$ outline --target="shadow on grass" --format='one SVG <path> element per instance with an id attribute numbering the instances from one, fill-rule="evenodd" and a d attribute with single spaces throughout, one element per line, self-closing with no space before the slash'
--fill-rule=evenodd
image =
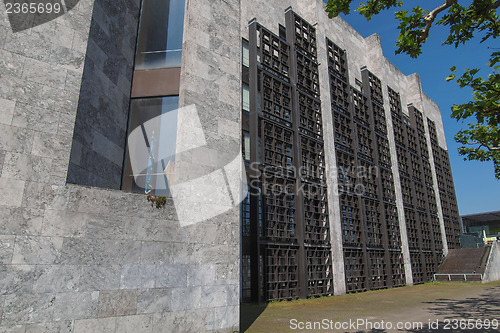
<path id="1" fill-rule="evenodd" d="M 424 302 L 430 306 L 426 309 L 433 315 L 442 316 L 444 319 L 425 325 L 422 329 L 407 330 L 407 332 L 423 333 L 450 332 L 466 332 L 470 333 L 491 332 L 500 332 L 500 326 L 499 320 L 500 310 L 500 287 L 493 287 L 486 289 L 487 293 L 474 297 L 456 300 L 452 299 L 440 299 L 430 302 Z M 489 329 L 486 325 L 486 319 L 489 324 Z"/>
<path id="2" fill-rule="evenodd" d="M 268 304 L 266 303 L 257 304 L 255 303 L 245 303 L 240 305 L 240 332 L 245 332 L 262 313 L 266 308 Z"/>
<path id="3" fill-rule="evenodd" d="M 493 287 L 486 289 L 487 293 L 482 294 L 477 297 L 471 297 L 464 299 L 438 299 L 434 301 L 423 303 L 428 305 L 427 311 L 431 314 L 442 317 L 444 319 L 435 320 L 431 320 L 430 323 L 420 323 L 424 326 L 416 326 L 412 328 L 398 331 L 404 332 L 423 333 L 437 333 L 464 332 L 471 333 L 500 332 L 500 287 Z M 372 329 L 373 330 L 359 331 L 355 333 L 367 332 L 372 333 L 388 332 L 389 331 Z M 486 319 L 489 324 L 487 327 L 486 323 Z"/>
<path id="4" fill-rule="evenodd" d="M 486 287 L 477 293 L 478 296 L 456 299 L 448 297 L 420 303 L 417 307 L 418 313 L 418 318 L 422 318 L 422 310 L 424 315 L 428 314 L 430 318 L 440 318 L 429 321 L 425 320 L 422 322 L 413 321 L 411 316 L 392 320 L 399 320 L 404 324 L 413 324 L 411 327 L 398 329 L 394 327 L 390 330 L 370 328 L 361 331 L 351 330 L 342 330 L 342 332 L 366 332 L 371 333 L 394 332 L 434 333 L 439 332 L 465 332 L 469 333 L 492 332 L 500 332 L 500 293 L 500 286 Z M 266 309 L 267 304 L 241 304 L 241 332 L 247 331 L 250 327 Z M 261 332 L 273 332 L 272 326 L 277 322 L 271 322 L 267 317 L 263 319 L 265 325 L 260 324 L 259 328 Z M 487 318 L 490 324 L 488 329 L 484 324 L 479 326 L 479 319 L 484 323 Z M 275 331 L 284 332 L 290 330 L 283 330 L 283 327 L 278 327 Z M 316 320 L 314 314 L 310 314 L 312 320 Z M 270 328 L 262 331 L 262 327 Z M 462 327 L 467 324 L 471 325 L 468 327 Z M 396 321 L 391 322 L 396 326 Z M 495 319 L 497 325 L 493 325 Z M 431 289 L 426 292 L 433 292 Z M 470 323 L 466 321 L 470 319 Z"/>

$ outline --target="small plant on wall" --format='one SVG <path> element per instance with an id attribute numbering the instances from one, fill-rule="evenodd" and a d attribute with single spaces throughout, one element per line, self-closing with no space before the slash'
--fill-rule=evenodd
<path id="1" fill-rule="evenodd" d="M 147 195 L 147 201 L 151 203 L 151 207 L 162 208 L 166 203 L 166 197 L 164 196 L 160 196 L 154 195 L 150 193 L 150 194 Z"/>

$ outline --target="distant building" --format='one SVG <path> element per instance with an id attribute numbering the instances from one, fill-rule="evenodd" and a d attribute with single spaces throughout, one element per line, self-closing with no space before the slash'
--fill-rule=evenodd
<path id="1" fill-rule="evenodd" d="M 485 245 L 485 240 L 482 232 L 471 232 L 469 233 L 463 233 L 459 235 L 461 248 L 473 248 L 484 247 Z"/>
<path id="2" fill-rule="evenodd" d="M 500 238 L 500 211 L 493 211 L 493 212 L 470 214 L 461 216 L 461 218 L 464 230 L 467 233 L 477 233 L 479 237 L 483 238 L 485 242 L 490 242 Z"/>

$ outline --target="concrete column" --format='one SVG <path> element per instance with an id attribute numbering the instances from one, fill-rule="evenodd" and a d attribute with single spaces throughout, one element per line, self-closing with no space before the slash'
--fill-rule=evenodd
<path id="1" fill-rule="evenodd" d="M 321 98 L 323 133 L 324 146 L 326 169 L 326 175 L 329 215 L 331 248 L 334 291 L 334 295 L 341 295 L 346 293 L 345 269 L 342 230 L 342 221 L 338 187 L 338 173 L 335 149 L 334 136 L 334 122 L 332 117 L 328 65 L 327 48 L 326 44 L 327 28 L 324 24 L 318 24 L 317 28 L 318 62 L 320 63 L 319 70 L 319 75 Z M 318 6 L 318 16 L 322 16 L 324 11 L 323 7 Z"/>

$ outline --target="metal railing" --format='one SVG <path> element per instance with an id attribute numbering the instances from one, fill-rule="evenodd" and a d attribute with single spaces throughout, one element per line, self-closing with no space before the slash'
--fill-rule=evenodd
<path id="1" fill-rule="evenodd" d="M 482 281 L 484 276 L 482 275 L 484 274 L 476 273 L 449 273 L 451 274 L 445 273 L 441 273 L 439 274 L 434 274 L 434 281 L 436 281 L 436 276 L 446 276 L 448 277 L 448 281 L 451 281 L 451 276 L 463 276 L 465 282 L 466 280 L 467 282 L 467 276 L 480 276 L 480 280 Z"/>

